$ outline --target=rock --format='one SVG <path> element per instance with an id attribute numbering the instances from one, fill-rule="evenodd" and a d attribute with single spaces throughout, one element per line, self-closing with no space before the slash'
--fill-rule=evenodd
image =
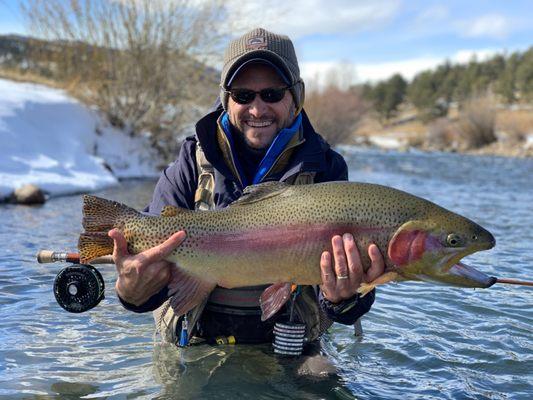
<path id="1" fill-rule="evenodd" d="M 46 200 L 44 192 L 40 188 L 35 185 L 31 184 L 27 184 L 19 188 L 14 191 L 11 197 L 11 201 L 18 204 L 43 204 Z"/>
<path id="2" fill-rule="evenodd" d="M 297 370 L 298 375 L 303 376 L 310 378 L 321 379 L 330 377 L 334 375 L 337 370 L 335 366 L 329 358 L 320 354 L 310 356 L 305 356 L 301 358 L 302 362 Z"/>

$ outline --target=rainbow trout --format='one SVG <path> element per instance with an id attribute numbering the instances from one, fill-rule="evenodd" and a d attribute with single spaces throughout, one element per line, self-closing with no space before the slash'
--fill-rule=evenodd
<path id="1" fill-rule="evenodd" d="M 81 263 L 99 256 L 112 254 L 113 242 L 106 233 L 116 227 L 125 235 L 130 253 L 136 254 L 161 243 L 176 231 L 186 230 L 186 240 L 166 259 L 177 264 L 172 273 L 169 289 L 170 302 L 177 314 L 183 314 L 204 300 L 216 285 L 229 288 L 273 283 L 260 297 L 264 320 L 273 315 L 289 297 L 291 284 L 314 285 L 321 283 L 319 262 L 322 251 L 331 250 L 331 238 L 336 234 L 353 233 L 365 271 L 371 266 L 366 250 L 369 244 L 375 243 L 383 254 L 386 266 L 385 273 L 372 282 L 360 285 L 359 292 L 365 294 L 377 285 L 393 281 L 413 280 L 434 282 L 465 287 L 489 287 L 497 280 L 459 262 L 464 257 L 475 252 L 492 248 L 495 244 L 494 235 L 472 221 L 421 198 L 393 188 L 368 183 L 334 182 L 296 186 L 275 182 L 268 182 L 246 188 L 242 197 L 225 209 L 199 212 L 168 206 L 163 209 L 160 216 L 145 215 L 119 203 L 91 196 L 84 196 L 83 217 L 84 233 L 80 235 L 79 246 Z"/>

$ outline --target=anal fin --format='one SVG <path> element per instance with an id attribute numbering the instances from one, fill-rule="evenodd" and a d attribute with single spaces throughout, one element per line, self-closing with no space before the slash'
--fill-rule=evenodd
<path id="1" fill-rule="evenodd" d="M 264 290 L 260 298 L 260 304 L 262 311 L 262 315 L 261 320 L 264 321 L 268 319 L 278 312 L 281 308 L 288 300 L 290 298 L 291 288 L 291 283 L 278 283 L 270 286 Z"/>
<path id="2" fill-rule="evenodd" d="M 176 266 L 172 270 L 172 274 L 170 282 L 168 286 L 169 290 L 170 303 L 172 307 L 177 315 L 183 315 L 204 301 L 209 295 L 216 285 L 216 282 L 207 281 L 190 274 Z"/>

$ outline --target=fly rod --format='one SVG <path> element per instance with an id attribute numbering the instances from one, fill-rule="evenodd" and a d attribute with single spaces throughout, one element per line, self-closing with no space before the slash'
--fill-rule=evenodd
<path id="1" fill-rule="evenodd" d="M 37 254 L 37 261 L 40 263 L 67 262 L 75 264 L 80 264 L 80 258 L 78 253 L 70 252 L 57 252 L 49 250 L 40 250 Z M 533 281 L 527 281 L 503 278 L 496 278 L 496 283 L 529 286 L 533 286 Z M 104 256 L 93 259 L 90 263 L 93 264 L 114 264 L 112 256 L 108 255 L 109 256 Z"/>

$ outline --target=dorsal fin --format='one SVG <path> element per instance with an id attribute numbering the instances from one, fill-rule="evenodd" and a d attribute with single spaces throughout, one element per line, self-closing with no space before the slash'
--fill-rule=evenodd
<path id="1" fill-rule="evenodd" d="M 254 185 L 252 185 L 245 188 L 242 196 L 231 204 L 231 206 L 239 206 L 251 204 L 269 198 L 279 195 L 292 186 L 286 183 L 274 181 L 270 181 Z"/>
<path id="2" fill-rule="evenodd" d="M 169 205 L 167 205 L 163 207 L 161 211 L 160 216 L 165 217 L 174 217 L 180 213 L 189 210 L 182 208 L 178 207 Z"/>

